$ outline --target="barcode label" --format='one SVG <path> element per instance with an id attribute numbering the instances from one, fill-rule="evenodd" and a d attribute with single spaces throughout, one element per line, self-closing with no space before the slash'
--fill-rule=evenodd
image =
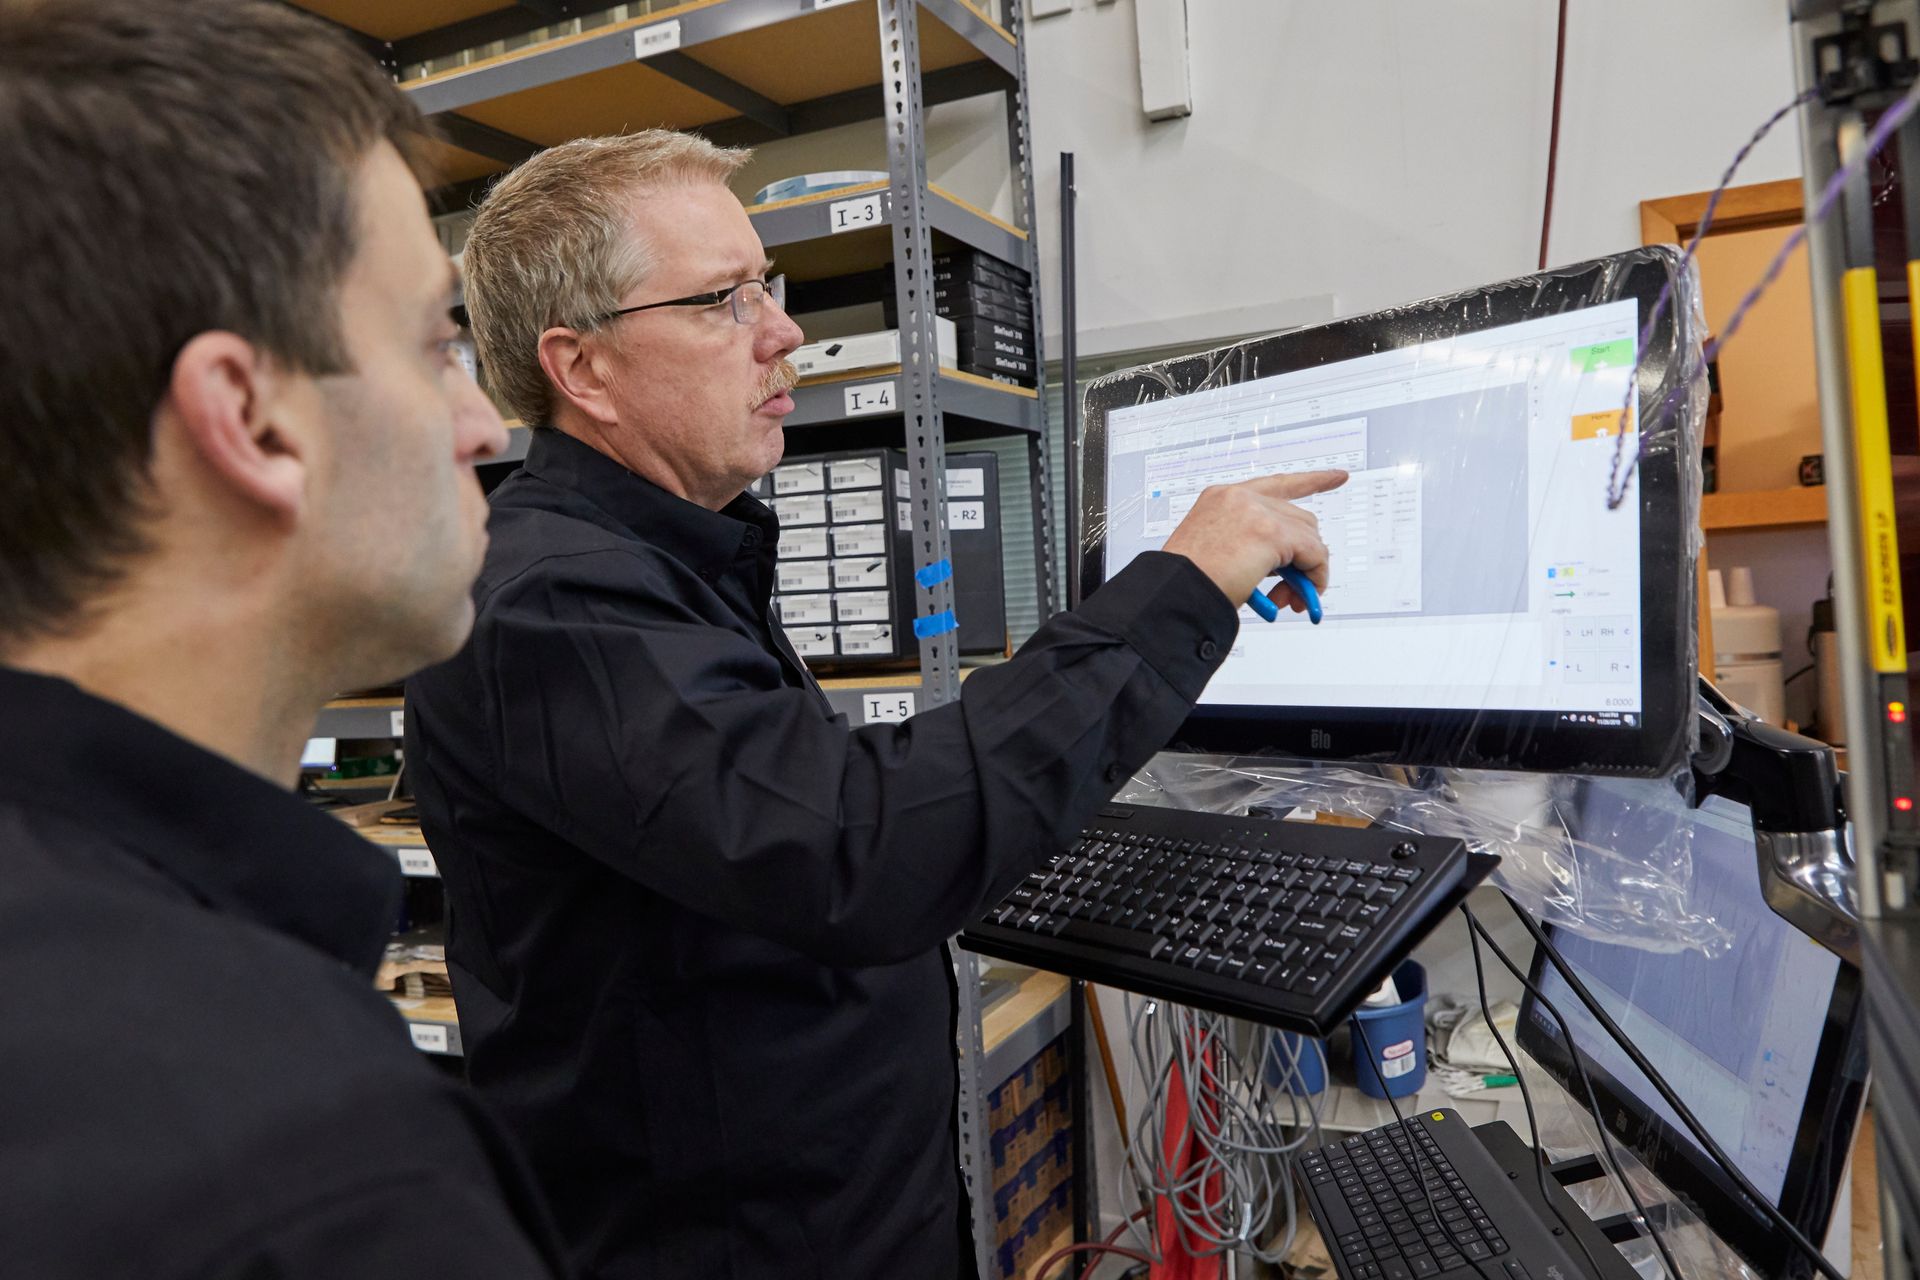
<path id="1" fill-rule="evenodd" d="M 681 43 L 681 24 L 677 18 L 639 28 L 634 33 L 634 58 L 641 59 L 663 52 L 677 50 Z"/>
<path id="2" fill-rule="evenodd" d="M 399 866 L 404 875 L 418 877 L 438 877 L 437 866 L 429 850 L 424 847 L 402 847 L 397 850 Z"/>
<path id="3" fill-rule="evenodd" d="M 444 1025 L 410 1022 L 409 1027 L 410 1037 L 415 1048 L 425 1052 L 444 1053 L 449 1052 L 449 1041 L 448 1028 Z"/>

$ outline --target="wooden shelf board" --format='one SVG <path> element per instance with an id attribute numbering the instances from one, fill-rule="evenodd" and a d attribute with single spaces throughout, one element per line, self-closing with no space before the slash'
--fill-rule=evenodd
<path id="1" fill-rule="evenodd" d="M 516 92 L 460 109 L 471 120 L 547 146 L 580 137 L 613 134 L 648 127 L 687 129 L 734 118 L 738 112 L 637 61 Z M 774 102 L 789 105 L 880 84 L 882 61 L 878 24 L 867 5 L 842 5 L 686 47 L 684 54 Z M 673 8 L 548 41 L 401 83 L 404 90 L 416 88 L 579 43 L 673 19 L 726 0 L 691 0 Z M 923 74 L 982 60 L 978 49 L 946 25 L 923 11 L 920 35 Z M 507 166 L 463 152 L 449 160 L 449 169 L 472 178 Z"/>
<path id="2" fill-rule="evenodd" d="M 1815 486 L 1703 495 L 1700 519 L 1701 526 L 1705 531 L 1818 525 L 1827 522 L 1825 487 Z"/>
<path id="3" fill-rule="evenodd" d="M 388 697 L 356 698 L 351 697 L 334 699 L 326 704 L 326 709 L 351 709 L 366 708 L 399 709 L 403 706 L 403 698 L 396 696 Z"/>
<path id="4" fill-rule="evenodd" d="M 988 1009 L 982 1019 L 983 1051 L 989 1055 L 1020 1027 L 1050 1006 L 1068 991 L 1068 979 L 1062 975 L 1036 970 L 1026 978 L 1015 991 Z"/>

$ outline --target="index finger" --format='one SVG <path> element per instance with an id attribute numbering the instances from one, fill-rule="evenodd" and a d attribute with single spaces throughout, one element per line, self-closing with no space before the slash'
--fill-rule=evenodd
<path id="1" fill-rule="evenodd" d="M 1288 500 L 1330 491 L 1343 485 L 1349 477 L 1349 473 L 1338 468 L 1305 472 L 1276 474 L 1250 480 L 1245 483 L 1263 496 Z"/>

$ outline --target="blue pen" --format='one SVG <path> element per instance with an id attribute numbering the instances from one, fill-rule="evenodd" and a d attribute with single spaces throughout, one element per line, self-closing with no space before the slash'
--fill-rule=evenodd
<path id="1" fill-rule="evenodd" d="M 1311 580 L 1303 573 L 1290 565 L 1279 567 L 1276 572 L 1305 603 L 1310 622 L 1317 625 L 1322 621 L 1323 615 L 1322 603 L 1317 590 Z M 1279 608 L 1266 594 L 1256 587 L 1247 602 L 1261 618 L 1270 623 L 1278 620 Z"/>

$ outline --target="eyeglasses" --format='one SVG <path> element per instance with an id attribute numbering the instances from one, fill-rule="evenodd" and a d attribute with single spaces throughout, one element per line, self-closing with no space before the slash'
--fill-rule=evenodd
<path id="1" fill-rule="evenodd" d="M 774 306 L 784 310 L 786 299 L 786 277 L 782 274 L 766 279 L 749 280 L 728 288 L 669 300 L 619 309 L 599 317 L 596 323 L 602 323 L 628 314 L 666 307 L 708 307 L 729 303 L 734 321 L 742 325 L 752 325 L 760 319 L 766 302 L 770 299 Z"/>

